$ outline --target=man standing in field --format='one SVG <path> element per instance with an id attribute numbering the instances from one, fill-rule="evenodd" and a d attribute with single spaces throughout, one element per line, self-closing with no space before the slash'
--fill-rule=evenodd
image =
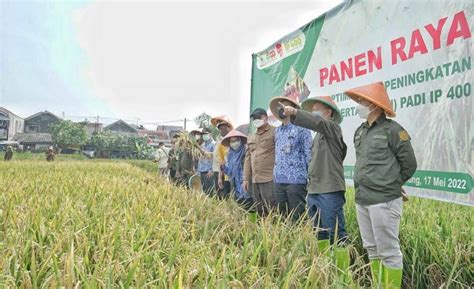
<path id="1" fill-rule="evenodd" d="M 180 181 L 181 184 L 189 188 L 189 181 L 190 177 L 194 174 L 194 159 L 191 147 L 192 145 L 188 135 L 182 135 L 178 141 L 179 148 L 177 154 L 177 171 L 176 176 Z M 182 134 L 187 134 L 187 132 L 183 132 Z"/>
<path id="2" fill-rule="evenodd" d="M 172 137 L 171 143 L 172 147 L 170 151 L 169 150 L 168 167 L 170 178 L 170 180 L 176 184 L 177 159 L 176 160 L 177 154 L 177 141 L 176 141 L 179 136 L 177 134 Z"/>
<path id="3" fill-rule="evenodd" d="M 212 195 L 214 188 L 214 174 L 212 169 L 213 157 L 213 152 L 216 146 L 214 141 L 211 135 L 212 131 L 208 128 L 204 128 L 202 131 L 202 143 L 200 147 L 203 155 L 198 161 L 197 170 L 200 175 L 201 183 L 203 192 L 208 195 Z"/>
<path id="4" fill-rule="evenodd" d="M 228 177 L 221 170 L 221 166 L 226 164 L 229 149 L 221 144 L 221 140 L 234 128 L 230 120 L 227 116 L 219 116 L 211 119 L 211 124 L 219 130 L 219 136 L 217 140 L 213 154 L 213 162 L 212 166 L 214 174 L 215 182 L 215 186 L 217 190 L 217 198 L 227 198 L 230 194 L 231 190 L 231 186 Z"/>
<path id="5" fill-rule="evenodd" d="M 329 253 L 328 249 L 331 243 L 336 239 L 336 244 L 344 244 L 347 238 L 343 206 L 345 202 L 345 185 L 343 163 L 347 151 L 347 147 L 344 141 L 341 128 L 342 116 L 336 104 L 330 96 L 307 98 L 302 104 L 302 110 L 282 104 L 285 115 L 291 116 L 291 122 L 296 125 L 310 129 L 317 133 L 313 139 L 312 154 L 308 172 L 308 195 L 307 200 L 308 212 L 314 223 L 317 232 L 318 246 L 321 252 Z M 343 271 L 347 271 L 349 264 L 349 253 L 347 248 L 335 248 L 337 266 Z"/>
<path id="6" fill-rule="evenodd" d="M 50 146 L 47 150 L 45 154 L 46 154 L 46 160 L 49 162 L 54 161 L 55 152 L 54 151 L 53 146 Z"/>
<path id="7" fill-rule="evenodd" d="M 286 97 L 275 97 L 270 102 L 270 109 L 272 113 L 282 124 L 275 129 L 275 163 L 274 170 L 275 196 L 279 211 L 282 215 L 287 216 L 291 215 L 292 219 L 296 222 L 305 212 L 307 191 L 306 188 L 308 176 L 308 167 L 311 157 L 311 133 L 308 129 L 294 125 L 290 121 L 290 117 L 284 115 L 283 107 L 279 104 L 296 108 L 300 107 L 298 103 L 291 99 Z"/>
<path id="8" fill-rule="evenodd" d="M 262 216 L 266 215 L 270 210 L 276 208 L 276 203 L 273 178 L 273 173 L 275 162 L 275 128 L 268 123 L 268 116 L 265 110 L 261 108 L 256 108 L 250 116 L 253 124 L 257 129 L 255 133 L 248 136 L 248 147 L 246 153 L 244 165 L 243 189 L 248 192 L 250 188 L 250 182 L 252 182 L 252 197 L 258 214 Z"/>
<path id="9" fill-rule="evenodd" d="M 357 218 L 364 248 L 368 251 L 374 284 L 378 288 L 382 283 L 384 288 L 401 288 L 403 257 L 400 249 L 399 234 L 399 227 L 402 211 L 404 191 L 402 187 L 413 175 L 417 167 L 417 163 L 408 133 L 401 125 L 386 117 L 395 117 L 395 112 L 382 82 L 378 82 L 348 90 L 344 93 L 359 104 L 356 109 L 360 117 L 365 120 L 356 131 L 354 137 L 354 142 L 356 153 L 356 161 L 354 173 L 355 197 Z"/>
<path id="10" fill-rule="evenodd" d="M 160 174 L 163 176 L 165 176 L 167 172 L 168 166 L 168 159 L 169 157 L 163 142 L 160 142 L 155 157 L 155 161 L 158 165 L 158 169 Z"/>
<path id="11" fill-rule="evenodd" d="M 6 151 L 4 157 L 4 161 L 10 161 L 12 159 L 13 153 L 13 148 L 11 146 L 7 146 Z"/>

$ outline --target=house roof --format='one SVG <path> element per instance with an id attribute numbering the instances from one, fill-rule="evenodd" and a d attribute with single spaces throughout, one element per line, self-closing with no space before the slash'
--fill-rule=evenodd
<path id="1" fill-rule="evenodd" d="M 10 114 L 15 116 L 19 118 L 21 118 L 21 117 L 13 113 L 7 109 L 3 107 L 0 107 L 0 112 L 3 112 L 8 114 L 9 116 Z"/>
<path id="2" fill-rule="evenodd" d="M 111 127 L 119 125 L 124 125 L 128 127 L 132 130 L 136 132 L 139 130 L 135 127 L 129 124 L 122 120 L 119 120 L 115 122 L 106 126 L 105 128 L 104 126 L 104 130 L 111 130 Z"/>
<path id="3" fill-rule="evenodd" d="M 13 136 L 12 140 L 17 141 L 21 143 L 51 143 L 53 142 L 51 134 L 47 133 L 17 133 Z"/>
<path id="4" fill-rule="evenodd" d="M 46 111 L 39 112 L 26 118 L 25 120 L 29 120 L 43 114 L 49 114 L 54 117 L 58 119 L 59 121 L 60 119 L 60 118 L 52 113 L 48 111 L 44 110 Z"/>

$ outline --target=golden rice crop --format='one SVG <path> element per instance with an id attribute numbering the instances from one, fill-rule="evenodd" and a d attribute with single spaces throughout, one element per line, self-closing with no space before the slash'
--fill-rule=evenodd
<path id="1" fill-rule="evenodd" d="M 249 222 L 246 213 L 231 201 L 220 201 L 171 185 L 158 177 L 146 161 L 64 161 L 52 163 L 36 160 L 0 162 L 0 287 L 15 288 L 99 287 L 222 288 L 343 288 L 336 269 L 328 258 L 319 255 L 310 224 L 291 225 L 276 217 L 261 220 L 256 223 Z M 405 206 L 401 234 L 401 240 L 405 256 L 405 287 L 410 288 L 461 288 L 468 287 L 472 281 L 472 247 L 473 225 L 472 208 L 413 198 Z M 353 259 L 352 271 L 355 285 L 368 286 L 369 280 L 354 215 L 353 194 L 349 191 L 346 208 L 347 226 L 354 242 L 350 247 Z"/>

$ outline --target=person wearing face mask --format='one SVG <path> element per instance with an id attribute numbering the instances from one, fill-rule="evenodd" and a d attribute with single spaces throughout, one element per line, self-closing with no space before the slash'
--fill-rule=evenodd
<path id="1" fill-rule="evenodd" d="M 283 216 L 287 216 L 291 215 L 292 219 L 296 221 L 305 213 L 307 189 L 308 167 L 311 157 L 311 151 L 312 139 L 310 130 L 290 123 L 290 117 L 284 115 L 283 110 L 279 103 L 288 106 L 299 108 L 299 104 L 290 98 L 284 97 L 275 97 L 270 102 L 270 109 L 272 113 L 282 124 L 275 129 L 275 161 L 274 170 L 275 196 L 279 211 Z"/>
<path id="2" fill-rule="evenodd" d="M 173 183 L 177 183 L 176 173 L 177 169 L 177 140 L 179 136 L 178 134 L 175 134 L 172 138 L 171 142 L 172 146 L 171 150 L 169 151 L 168 166 L 168 167 L 170 178 Z"/>
<path id="3" fill-rule="evenodd" d="M 177 167 L 176 178 L 178 178 L 181 184 L 189 189 L 189 179 L 194 175 L 195 167 L 195 159 L 193 156 L 191 148 L 192 144 L 188 139 L 183 137 L 182 139 L 178 139 L 178 146 L 179 148 L 177 152 Z M 186 132 L 181 132 L 182 135 L 189 134 Z"/>
<path id="4" fill-rule="evenodd" d="M 256 108 L 251 115 L 252 123 L 257 129 L 255 133 L 248 136 L 248 147 L 245 158 L 243 185 L 244 191 L 249 191 L 250 187 L 250 181 L 252 184 L 251 193 L 257 213 L 261 216 L 267 215 L 269 211 L 276 208 L 276 203 L 274 190 L 273 175 L 275 160 L 275 128 L 269 125 L 266 111 L 261 108 Z"/>
<path id="5" fill-rule="evenodd" d="M 203 141 L 202 138 L 202 132 L 200 130 L 196 129 L 190 132 L 190 134 L 194 139 L 198 145 L 201 145 Z"/>
<path id="6" fill-rule="evenodd" d="M 243 169 L 245 154 L 246 150 L 245 145 L 247 142 L 247 136 L 240 132 L 236 130 L 232 130 L 221 141 L 222 145 L 229 148 L 229 152 L 227 158 L 226 164 L 222 165 L 222 170 L 228 177 L 234 192 L 234 196 L 237 202 L 243 206 L 247 209 L 249 209 L 251 204 L 252 204 L 251 197 L 248 191 L 245 191 L 242 184 L 243 182 Z"/>
<path id="7" fill-rule="evenodd" d="M 354 139 L 356 154 L 356 161 L 354 171 L 355 197 L 357 218 L 363 244 L 368 253 L 371 265 L 374 286 L 383 285 L 384 288 L 400 288 L 402 277 L 403 257 L 400 249 L 399 234 L 399 226 L 402 213 L 403 198 L 405 193 L 402 187 L 413 175 L 417 167 L 416 158 L 410 141 L 410 137 L 404 128 L 393 120 L 387 118 L 396 116 L 385 88 L 382 82 L 377 82 L 345 91 L 345 94 L 358 103 L 356 110 L 364 121 L 355 132 Z"/>
<path id="8" fill-rule="evenodd" d="M 214 189 L 214 176 L 212 168 L 213 156 L 213 152 L 215 148 L 215 143 L 211 136 L 212 131 L 208 128 L 204 128 L 202 131 L 202 140 L 201 149 L 203 156 L 198 160 L 197 170 L 200 175 L 201 183 L 203 192 L 207 194 L 207 195 L 211 195 Z"/>
<path id="9" fill-rule="evenodd" d="M 230 193 L 230 183 L 227 176 L 221 171 L 221 166 L 225 164 L 226 162 L 229 149 L 221 144 L 222 138 L 228 134 L 233 128 L 233 126 L 230 120 L 227 116 L 219 116 L 211 119 L 211 124 L 219 130 L 219 133 L 213 154 L 213 163 L 212 167 L 214 174 L 214 180 L 218 198 L 223 199 L 228 197 Z"/>
<path id="10" fill-rule="evenodd" d="M 330 244 L 336 239 L 337 245 L 344 245 L 348 237 L 345 228 L 345 223 L 343 207 L 345 203 L 345 185 L 343 163 L 347 151 L 347 147 L 344 141 L 341 128 L 342 116 L 334 100 L 329 96 L 307 98 L 301 105 L 302 109 L 297 109 L 291 106 L 282 105 L 285 115 L 289 116 L 293 124 L 313 130 L 316 134 L 313 140 L 312 155 L 308 170 L 307 201 L 308 213 L 313 220 L 320 251 L 329 254 Z M 346 271 L 349 261 L 349 253 L 347 248 L 336 248 L 335 252 L 337 264 L 341 266 L 342 271 Z"/>

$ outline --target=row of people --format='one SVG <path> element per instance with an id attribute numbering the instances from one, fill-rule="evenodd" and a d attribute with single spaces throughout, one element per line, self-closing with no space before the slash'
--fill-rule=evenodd
<path id="1" fill-rule="evenodd" d="M 201 148 L 204 153 L 198 162 L 197 169 L 201 176 L 202 190 L 211 195 L 215 186 L 217 196 L 224 197 L 230 194 L 231 188 L 238 202 L 256 209 L 259 215 L 264 216 L 271 210 L 276 210 L 297 220 L 307 211 L 314 223 L 320 249 L 328 248 L 334 241 L 339 245 L 347 240 L 344 215 L 345 193 L 346 189 L 343 163 L 347 152 L 347 148 L 340 125 L 343 120 L 342 114 L 333 99 L 327 96 L 309 98 L 300 104 L 290 98 L 282 97 L 273 98 L 268 105 L 272 113 L 282 124 L 275 128 L 269 124 L 269 118 L 265 109 L 256 108 L 250 116 L 256 131 L 248 136 L 234 129 L 228 117 L 222 116 L 213 118 L 211 122 L 219 131 L 220 136 L 214 143 L 210 131 L 194 132 L 202 137 Z M 400 124 L 391 119 L 396 116 L 383 84 L 379 82 L 348 90 L 344 93 L 357 103 L 356 112 L 365 121 L 356 129 L 353 139 L 356 156 L 354 175 L 356 210 L 357 219 L 364 247 L 368 253 L 375 283 L 381 284 L 382 277 L 387 286 L 400 287 L 403 262 L 399 239 L 399 226 L 402 213 L 403 185 L 415 172 L 417 165 L 409 135 Z M 177 166 L 179 176 L 193 174 L 183 170 L 183 154 Z M 188 160 L 188 168 L 193 166 Z M 313 139 L 311 131 L 316 133 Z"/>

